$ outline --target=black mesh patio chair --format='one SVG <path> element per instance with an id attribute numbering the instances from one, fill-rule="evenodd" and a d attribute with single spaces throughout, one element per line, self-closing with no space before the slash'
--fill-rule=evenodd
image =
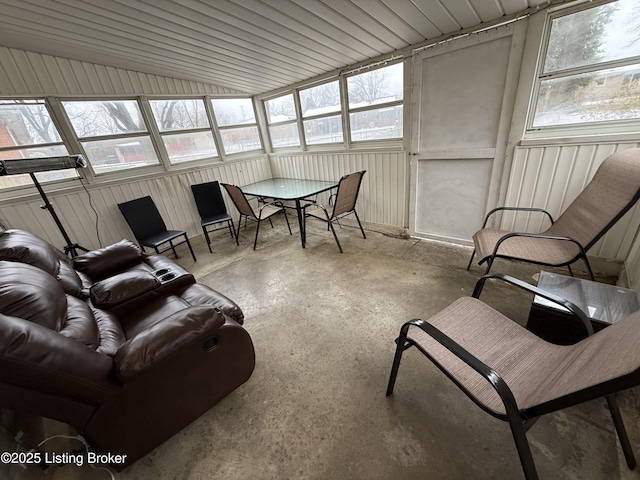
<path id="1" fill-rule="evenodd" d="M 601 397 L 606 398 L 627 464 L 633 470 L 636 462 L 614 394 L 640 384 L 640 311 L 631 314 L 610 326 L 594 334 L 592 326 L 585 314 L 570 302 L 511 277 L 500 275 L 487 275 L 478 281 L 472 297 L 461 298 L 426 321 L 418 319 L 407 322 L 401 327 L 386 394 L 392 395 L 403 352 L 414 346 L 430 360 L 481 409 L 493 416 L 509 423 L 526 480 L 538 479 L 526 432 L 540 416 Z M 574 345 L 556 345 L 547 342 L 479 300 L 484 283 L 489 278 L 496 278 L 558 304 L 570 311 L 584 326 L 585 338 Z"/>
<path id="2" fill-rule="evenodd" d="M 585 262 L 591 279 L 594 278 L 586 253 L 640 198 L 640 149 L 635 148 L 621 151 L 609 156 L 600 166 L 589 184 L 556 220 L 545 209 L 522 207 L 499 207 L 492 210 L 486 216 L 482 229 L 472 235 L 475 248 L 468 263 L 467 271 L 470 267 L 476 254 L 480 265 L 487 261 L 487 268 L 485 273 L 489 273 L 495 259 L 500 258 L 523 261 L 548 266 L 567 266 L 572 276 L 571 264 L 581 259 Z M 515 232 L 486 227 L 491 215 L 504 210 L 534 212 L 546 215 L 552 225 L 540 234 Z"/>
<path id="3" fill-rule="evenodd" d="M 222 229 L 228 228 L 232 237 L 236 239 L 236 243 L 238 243 L 234 224 L 232 218 L 227 212 L 226 206 L 223 199 L 219 184 L 217 181 L 191 185 L 192 191 L 201 220 L 201 225 L 210 253 L 212 253 L 209 233 Z"/>
<path id="4" fill-rule="evenodd" d="M 154 249 L 157 254 L 172 250 L 175 257 L 178 258 L 175 247 L 186 242 L 194 262 L 196 258 L 189 240 L 185 231 L 179 230 L 168 230 L 155 204 L 150 196 L 147 196 L 118 204 L 118 206 L 126 221 L 144 252 L 146 247 L 150 247 Z M 184 236 L 184 240 L 174 244 L 174 239 Z M 167 243 L 170 246 L 163 250 L 158 249 L 160 246 Z"/>
<path id="5" fill-rule="evenodd" d="M 256 221 L 257 225 L 253 249 L 256 249 L 258 235 L 261 222 L 267 219 L 271 222 L 271 217 L 276 214 L 283 213 L 289 230 L 290 235 L 292 234 L 286 211 L 282 203 L 277 201 L 266 203 L 260 202 L 260 207 L 253 208 L 241 188 L 237 186 L 223 183 L 222 185 L 226 190 L 237 209 L 240 215 L 238 222 L 238 227 L 236 235 L 236 241 L 238 241 L 239 232 L 242 219 L 244 217 L 246 226 L 246 220 L 249 219 Z"/>
<path id="6" fill-rule="evenodd" d="M 343 253 L 343 250 L 336 234 L 333 224 L 335 222 L 339 224 L 339 219 L 351 214 L 354 214 L 361 231 L 363 238 L 367 238 L 355 208 L 363 176 L 367 171 L 360 171 L 343 176 L 340 180 L 336 192 L 330 199 L 330 204 L 326 206 L 315 203 L 309 203 L 304 206 L 305 214 L 304 243 L 306 243 L 306 218 L 314 218 L 327 222 L 328 226 L 332 233 L 340 252 Z"/>

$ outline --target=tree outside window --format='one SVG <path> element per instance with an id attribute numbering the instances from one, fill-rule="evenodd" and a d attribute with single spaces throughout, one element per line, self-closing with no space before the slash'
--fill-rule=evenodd
<path id="1" fill-rule="evenodd" d="M 43 99 L 35 100 L 0 100 L 0 160 L 39 158 L 68 155 L 68 150 L 64 145 Z M 43 182 L 76 178 L 78 173 L 73 169 L 47 171 L 34 173 L 39 182 Z M 32 184 L 31 177 L 27 174 L 0 176 L 0 188 L 4 188 Z"/>
<path id="2" fill-rule="evenodd" d="M 398 63 L 393 65 L 353 75 L 347 78 L 347 87 L 349 103 L 349 117 L 351 137 L 351 142 L 391 139 L 402 139 L 403 132 L 403 63 Z"/>
<path id="3" fill-rule="evenodd" d="M 168 156 L 172 164 L 208 158 L 217 157 L 217 151 L 213 135 L 210 126 L 203 99 L 169 99 L 167 100 L 150 100 L 150 105 Z"/>
<path id="4" fill-rule="evenodd" d="M 100 174 L 127 169 L 152 165 L 158 165 L 159 161 L 138 104 L 136 100 L 122 100 L 100 101 L 63 101 L 62 105 L 95 173 Z"/>
<path id="5" fill-rule="evenodd" d="M 552 18 L 548 44 L 543 67 L 538 78 L 538 93 L 530 128 L 541 128 L 568 125 L 580 125 L 602 122 L 633 120 L 640 118 L 640 82 L 634 79 L 640 78 L 640 4 L 635 0 L 620 0 L 616 2 Z"/>
<path id="6" fill-rule="evenodd" d="M 267 117 L 268 129 L 272 147 L 276 148 L 281 147 L 285 147 L 300 146 L 300 141 L 297 123 L 297 117 L 293 94 L 288 94 L 264 101 Z"/>
<path id="7" fill-rule="evenodd" d="M 298 91 L 299 95 L 303 120 L 303 127 L 305 138 L 306 145 L 337 143 L 343 143 L 343 138 L 341 112 L 340 93 L 338 80 Z"/>
<path id="8" fill-rule="evenodd" d="M 249 98 L 227 98 L 225 99 L 212 99 L 212 104 L 215 117 L 222 140 L 223 147 L 226 154 L 230 154 L 260 150 L 263 148 L 259 133 L 252 100 Z"/>

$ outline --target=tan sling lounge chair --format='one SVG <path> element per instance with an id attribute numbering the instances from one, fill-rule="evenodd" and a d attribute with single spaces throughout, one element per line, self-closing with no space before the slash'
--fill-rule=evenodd
<path id="1" fill-rule="evenodd" d="M 572 275 L 571 264 L 580 259 L 584 261 L 593 280 L 593 273 L 585 253 L 637 202 L 640 195 L 640 149 L 635 148 L 620 151 L 610 156 L 601 164 L 590 183 L 555 221 L 547 211 L 538 208 L 498 207 L 487 214 L 482 229 L 472 235 L 475 247 L 467 267 L 469 269 L 476 253 L 480 264 L 487 262 L 486 274 L 490 271 L 495 258 L 501 258 L 524 261 L 547 266 L 567 266 Z M 514 232 L 486 227 L 488 220 L 494 213 L 505 210 L 539 212 L 548 216 L 552 226 L 540 234 Z"/>
<path id="2" fill-rule="evenodd" d="M 509 423 L 526 479 L 533 480 L 538 477 L 525 433 L 540 416 L 600 397 L 606 398 L 627 464 L 632 470 L 636 463 L 614 395 L 618 392 L 640 384 L 640 310 L 573 345 L 554 345 L 543 340 L 479 300 L 480 293 L 487 278 L 499 278 L 506 282 L 560 304 L 575 314 L 585 324 L 585 335 L 593 333 L 592 326 L 584 314 L 572 304 L 528 284 L 507 276 L 492 275 L 483 277 L 478 281 L 472 297 L 460 298 L 428 321 L 412 320 L 401 327 L 386 396 L 392 395 L 403 351 L 414 346 L 427 357 L 475 403 L 482 409 L 493 416 Z"/>

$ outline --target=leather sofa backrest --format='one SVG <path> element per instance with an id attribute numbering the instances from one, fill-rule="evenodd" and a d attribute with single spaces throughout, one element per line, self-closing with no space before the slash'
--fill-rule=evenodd
<path id="1" fill-rule="evenodd" d="M 47 272 L 30 264 L 4 261 L 0 261 L 0 310 L 3 314 L 18 317 L 43 326 L 56 331 L 60 330 L 66 318 L 67 310 L 66 295 L 60 283 Z"/>
<path id="2" fill-rule="evenodd" d="M 0 233 L 0 260 L 7 260 L 31 265 L 47 273 L 59 281 L 65 292 L 79 298 L 83 296 L 82 290 L 83 282 L 75 271 L 70 259 L 51 245 L 31 233 L 19 230 L 7 230 Z"/>

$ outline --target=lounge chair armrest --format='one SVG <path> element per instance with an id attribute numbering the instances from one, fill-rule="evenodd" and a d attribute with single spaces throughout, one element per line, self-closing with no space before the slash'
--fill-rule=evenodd
<path id="1" fill-rule="evenodd" d="M 582 322 L 589 336 L 594 335 L 593 327 L 589 319 L 582 309 L 571 302 L 563 298 L 541 289 L 538 287 L 510 276 L 502 274 L 489 274 L 478 279 L 472 295 L 475 298 L 479 298 L 487 279 L 498 279 L 557 304 L 565 308 Z"/>
<path id="2" fill-rule="evenodd" d="M 555 222 L 552 216 L 549 212 L 545 210 L 540 208 L 530 207 L 516 207 L 500 206 L 502 207 L 497 207 L 488 212 L 485 218 L 482 228 L 485 228 L 488 221 L 491 216 L 495 213 L 502 211 L 518 211 L 537 212 L 544 213 L 549 219 L 552 225 Z"/>
<path id="3" fill-rule="evenodd" d="M 404 324 L 401 328 L 401 332 L 398 341 L 398 348 L 405 348 L 404 345 L 407 341 L 407 335 L 410 326 L 415 326 L 419 328 L 431 337 L 437 342 L 478 373 L 494 388 L 504 404 L 507 416 L 518 415 L 518 408 L 517 403 L 513 394 L 506 383 L 498 373 L 430 323 L 420 319 L 414 319 Z M 420 350 L 450 379 L 471 399 L 484 410 L 488 411 L 486 407 L 459 381 L 428 352 L 422 349 Z M 387 391 L 387 395 L 391 394 Z"/>

